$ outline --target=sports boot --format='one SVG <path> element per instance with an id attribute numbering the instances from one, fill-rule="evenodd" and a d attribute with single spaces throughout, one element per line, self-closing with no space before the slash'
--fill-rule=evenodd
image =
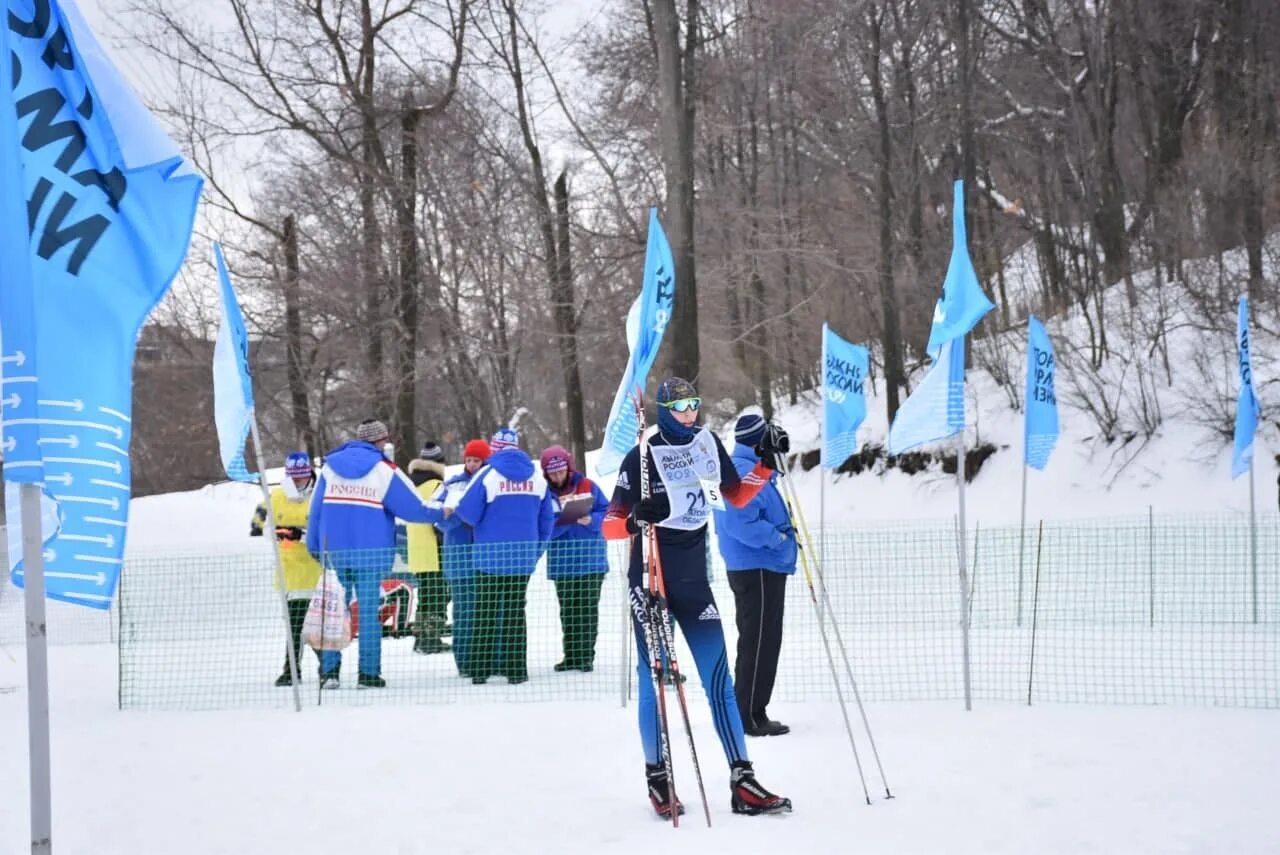
<path id="1" fill-rule="evenodd" d="M 665 767 L 661 764 L 646 764 L 646 775 L 648 786 L 648 791 L 652 806 L 661 819 L 671 819 L 671 800 L 672 796 L 670 782 Z M 678 814 L 682 815 L 686 812 L 683 804 L 676 797 L 674 804 Z"/>
<path id="2" fill-rule="evenodd" d="M 767 790 L 757 781 L 750 761 L 737 761 L 731 765 L 731 808 L 734 813 L 748 815 L 769 814 L 792 811 L 792 804 L 790 799 L 776 795 Z"/>

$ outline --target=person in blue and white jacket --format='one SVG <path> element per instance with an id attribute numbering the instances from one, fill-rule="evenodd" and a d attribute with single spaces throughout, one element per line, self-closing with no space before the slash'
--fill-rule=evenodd
<path id="1" fill-rule="evenodd" d="M 477 438 L 466 443 L 463 454 L 463 471 L 446 480 L 435 498 L 443 502 L 445 510 L 445 519 L 437 526 L 443 536 L 443 570 L 452 601 L 452 652 L 460 676 L 469 676 L 466 670 L 469 660 L 475 610 L 475 576 L 472 558 L 473 529 L 453 513 L 470 484 L 487 461 L 491 453 L 490 445 L 484 440 Z"/>
<path id="2" fill-rule="evenodd" d="M 734 680 L 736 699 L 747 736 L 771 736 L 789 733 L 789 727 L 768 717 L 766 708 L 772 696 L 782 638 L 786 579 L 795 572 L 798 553 L 796 534 L 787 505 L 776 484 L 778 475 L 775 471 L 765 486 L 742 508 L 727 507 L 714 512 L 719 549 L 728 571 L 728 580 L 734 595 L 738 638 Z M 745 414 L 737 420 L 732 460 L 740 475 L 753 470 L 761 459 L 756 449 L 764 442 L 766 431 L 772 431 L 772 445 L 784 453 L 790 448 L 784 430 L 767 424 L 759 414 Z"/>
<path id="3" fill-rule="evenodd" d="M 546 482 L 528 455 L 518 447 L 517 432 L 507 427 L 495 432 L 489 443 L 493 451 L 485 467 L 477 473 L 453 513 L 473 529 L 472 559 L 476 575 L 476 610 L 470 655 L 465 670 L 476 684 L 483 684 L 495 671 L 495 659 L 501 650 L 501 671 L 511 685 L 528 681 L 526 595 L 529 580 L 552 531 L 555 517 L 554 503 Z"/>
<path id="4" fill-rule="evenodd" d="M 424 502 L 417 494 L 413 483 L 380 449 L 389 439 L 387 427 L 379 420 L 366 420 L 356 427 L 356 439 L 328 453 L 312 499 L 306 538 L 307 550 L 324 564 L 333 567 L 350 603 L 353 591 L 364 613 L 359 633 L 358 686 L 362 688 L 381 688 L 386 685 L 381 675 L 381 628 L 378 618 L 381 596 L 381 582 L 391 573 L 395 555 L 395 522 L 397 517 L 408 522 L 435 523 L 444 520 L 441 504 Z M 321 688 L 338 688 L 341 651 L 325 651 L 321 663 Z"/>

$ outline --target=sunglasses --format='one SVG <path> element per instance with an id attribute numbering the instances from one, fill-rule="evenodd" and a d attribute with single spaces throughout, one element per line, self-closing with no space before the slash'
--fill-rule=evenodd
<path id="1" fill-rule="evenodd" d="M 701 397 L 692 397 L 690 398 L 684 398 L 661 404 L 663 406 L 676 412 L 683 413 L 692 410 L 697 410 L 701 407 Z"/>

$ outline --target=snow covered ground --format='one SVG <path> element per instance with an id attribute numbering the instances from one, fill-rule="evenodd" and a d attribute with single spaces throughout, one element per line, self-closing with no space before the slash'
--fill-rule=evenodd
<path id="1" fill-rule="evenodd" d="M 749 742 L 763 783 L 793 798 L 797 809 L 786 817 L 750 818 L 729 814 L 726 769 L 700 697 L 691 700 L 714 826 L 704 828 L 682 736 L 678 736 L 677 781 L 690 813 L 675 832 L 649 814 L 635 733 L 634 710 L 601 703 L 417 706 L 205 713 L 118 713 L 110 648 L 59 645 L 51 656 L 55 852 L 105 855 L 248 853 L 638 853 L 1084 853 L 1264 853 L 1277 851 L 1274 794 L 1280 784 L 1280 735 L 1275 712 L 1188 708 L 983 705 L 966 714 L 958 704 L 870 704 L 867 710 L 894 799 L 889 802 L 859 729 L 859 746 L 873 805 L 866 806 L 837 707 L 830 704 L 786 705 L 776 712 L 795 728 L 790 736 Z M 10 736 L 0 758 L 0 853 L 27 852 L 25 698 L 19 691 L 0 696 L 0 725 Z M 0 656 L 0 685 L 22 681 L 19 664 Z"/>

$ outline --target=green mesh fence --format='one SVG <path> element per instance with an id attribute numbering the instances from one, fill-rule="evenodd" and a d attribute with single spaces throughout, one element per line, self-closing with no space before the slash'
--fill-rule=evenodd
<path id="1" fill-rule="evenodd" d="M 964 547 L 970 575 L 970 655 L 973 698 L 992 701 L 1280 706 L 1280 517 L 1257 518 L 1255 575 L 1247 516 L 1148 517 L 1049 523 L 1038 527 L 971 528 Z M 343 652 L 338 689 L 319 689 L 317 654 L 304 646 L 300 660 L 302 703 L 328 705 L 626 699 L 634 695 L 635 655 L 625 597 L 625 544 L 610 544 L 607 575 L 590 544 L 575 545 L 555 563 L 571 575 L 553 583 L 541 558 L 532 577 L 480 574 L 477 566 L 535 562 L 527 546 L 503 544 L 445 555 L 445 573 L 414 577 L 389 553 L 342 556 L 339 563 L 352 587 L 378 591 L 382 689 L 358 690 L 361 639 L 357 636 Z M 98 641 L 118 641 L 121 706 L 125 708 L 203 709 L 292 705 L 291 689 L 274 685 L 285 666 L 285 619 L 269 544 L 255 543 L 242 550 L 133 555 L 126 563 L 116 611 L 118 625 Z M 805 545 L 805 555 L 823 564 L 830 609 L 865 701 L 963 698 L 961 600 L 955 523 L 912 523 L 832 530 Z M 776 702 L 835 699 L 833 683 L 803 571 L 788 582 L 784 638 L 774 698 Z M 713 543 L 711 576 L 732 658 L 735 641 L 733 597 Z M 369 619 L 357 601 L 358 635 L 366 634 Z M 692 672 L 693 660 L 681 643 L 681 664 Z M 1 614 L 6 632 L 16 624 L 7 607 Z M 295 621 L 306 611 L 305 602 L 294 602 Z M 6 606 L 21 600 L 11 588 Z"/>

